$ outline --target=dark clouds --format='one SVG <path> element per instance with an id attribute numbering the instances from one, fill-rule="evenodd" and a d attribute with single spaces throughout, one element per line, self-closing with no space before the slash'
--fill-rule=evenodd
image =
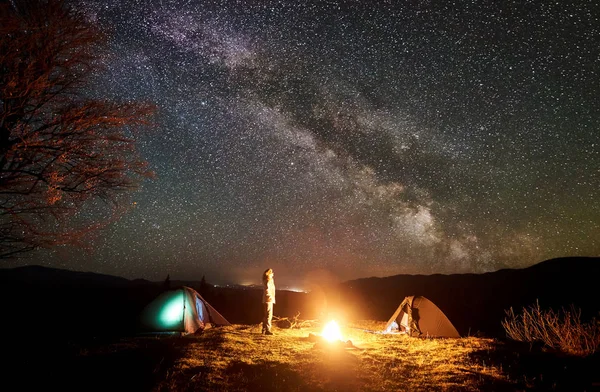
<path id="1" fill-rule="evenodd" d="M 94 21 L 112 32 L 112 55 L 106 59 L 107 71 L 97 77 L 97 93 L 123 99 L 150 99 L 159 104 L 159 129 L 141 140 L 141 149 L 159 176 L 135 195 L 136 208 L 97 239 L 92 256 L 66 250 L 60 256 L 44 254 L 35 257 L 43 263 L 151 279 L 207 276 L 207 280 L 256 280 L 266 265 L 279 269 L 278 278 L 292 284 L 315 270 L 330 271 L 339 278 L 406 273 L 463 273 L 526 266 L 550 257 L 600 254 L 600 115 L 597 103 L 600 93 L 600 12 L 595 2 L 462 2 L 433 4 L 429 2 L 384 2 L 366 7 L 357 2 L 304 2 L 100 1 L 85 0 L 78 3 Z"/>

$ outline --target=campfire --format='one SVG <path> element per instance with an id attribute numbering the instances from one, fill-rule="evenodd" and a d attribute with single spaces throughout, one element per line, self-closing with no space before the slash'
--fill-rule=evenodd
<path id="1" fill-rule="evenodd" d="M 330 347 L 340 347 L 349 348 L 354 347 L 351 341 L 349 340 L 344 341 L 341 333 L 340 328 L 336 321 L 332 320 L 326 324 L 320 336 L 309 334 L 309 339 L 315 341 L 315 347 L 319 347 L 323 348 Z"/>
<path id="2" fill-rule="evenodd" d="M 323 338 L 330 342 L 339 341 L 337 340 L 342 341 L 342 336 L 338 324 L 333 320 L 326 324 L 326 325 L 323 330 L 322 334 Z"/>

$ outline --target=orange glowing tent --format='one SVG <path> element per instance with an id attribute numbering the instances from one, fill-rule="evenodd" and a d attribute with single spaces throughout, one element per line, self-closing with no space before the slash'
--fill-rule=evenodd
<path id="1" fill-rule="evenodd" d="M 403 301 L 389 320 L 384 331 L 390 333 L 404 333 L 410 336 L 417 337 L 436 337 L 459 338 L 460 336 L 457 330 L 446 316 L 433 302 L 422 296 L 408 296 Z"/>

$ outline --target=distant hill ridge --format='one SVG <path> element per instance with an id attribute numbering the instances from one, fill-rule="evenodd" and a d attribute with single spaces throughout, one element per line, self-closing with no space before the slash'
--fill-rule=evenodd
<path id="1" fill-rule="evenodd" d="M 368 320 L 388 320 L 405 296 L 422 295 L 434 302 L 448 317 L 462 335 L 480 333 L 490 336 L 503 336 L 501 321 L 510 307 L 516 311 L 539 302 L 542 308 L 567 308 L 572 305 L 582 310 L 583 319 L 600 316 L 600 301 L 596 287 L 600 273 L 600 257 L 566 257 L 547 260 L 532 266 L 520 269 L 505 269 L 481 274 L 421 275 L 398 275 L 386 277 L 374 277 L 352 280 L 324 289 L 326 308 L 330 311 L 342 312 L 350 318 Z M 28 287 L 47 296 L 50 292 L 46 288 L 67 289 L 70 293 L 74 289 L 101 289 L 101 296 L 112 296 L 114 302 L 120 302 L 123 295 L 133 298 L 141 294 L 145 300 L 162 289 L 161 282 L 153 282 L 141 279 L 130 280 L 110 275 L 53 268 L 34 265 L 9 269 L 0 269 L 0 284 L 7 292 L 17 287 Z M 244 313 L 239 322 L 253 322 L 254 311 L 249 310 L 258 299 L 253 298 L 253 290 L 233 286 L 212 288 L 208 299 L 231 318 Z M 323 301 L 319 294 L 295 293 L 293 305 L 284 301 L 278 304 L 278 312 L 295 312 L 303 301 L 309 306 L 312 300 Z M 171 287 L 182 285 L 200 288 L 200 281 L 170 281 Z M 303 310 L 302 315 L 309 315 L 308 310 Z"/>
<path id="2" fill-rule="evenodd" d="M 90 272 L 77 271 L 48 267 L 37 265 L 31 265 L 5 269 L 0 269 L 0 281 L 9 281 L 29 284 L 33 284 L 57 286 L 64 285 L 71 286 L 75 285 L 98 286 L 123 286 L 141 283 L 149 281 L 141 279 L 131 280 L 121 277 L 105 274 Z"/>
<path id="3" fill-rule="evenodd" d="M 520 269 L 505 269 L 481 274 L 427 275 L 398 275 L 381 278 L 371 277 L 344 282 L 337 296 L 341 308 L 344 303 L 352 304 L 354 310 L 358 309 L 368 319 L 384 320 L 390 316 L 405 296 L 420 295 L 427 297 L 442 309 L 461 333 L 465 334 L 481 331 L 495 335 L 501 333 L 501 321 L 505 316 L 505 311 L 512 307 L 516 312 L 539 301 L 540 307 L 557 309 L 575 307 L 581 309 L 583 318 L 598 316 L 600 312 L 600 301 L 596 287 L 600 273 L 600 257 L 566 257 L 547 260 L 532 266 Z"/>
<path id="4" fill-rule="evenodd" d="M 501 269 L 496 271 L 478 274 L 474 273 L 454 274 L 402 274 L 383 277 L 370 277 L 351 280 L 341 283 L 345 285 L 365 284 L 370 281 L 384 282 L 411 277 L 460 277 L 498 275 L 519 271 L 519 273 L 523 272 L 544 273 L 542 274 L 555 273 L 573 275 L 573 271 L 595 275 L 600 269 L 600 257 L 563 257 L 546 260 L 528 267 L 517 269 Z M 0 279 L 14 279 L 31 283 L 56 282 L 79 282 L 124 285 L 134 283 L 158 283 L 142 279 L 127 279 L 122 277 L 106 274 L 83 271 L 79 271 L 35 265 L 10 268 L 0 268 Z M 182 284 L 199 285 L 201 281 L 187 281 L 173 280 L 172 283 L 176 285 Z M 231 285 L 231 287 L 250 288 L 246 286 Z"/>
<path id="5" fill-rule="evenodd" d="M 401 274 L 384 277 L 370 277 L 354 279 L 344 282 L 344 284 L 350 284 L 367 280 L 374 279 L 379 280 L 394 279 L 398 277 L 411 277 L 434 276 L 481 276 L 501 273 L 507 271 L 520 271 L 543 270 L 557 272 L 562 272 L 567 269 L 580 268 L 591 268 L 596 270 L 600 270 L 600 257 L 563 257 L 545 260 L 531 266 L 520 268 L 505 268 L 494 271 L 481 273 L 440 274 L 442 273 L 426 274 Z"/>

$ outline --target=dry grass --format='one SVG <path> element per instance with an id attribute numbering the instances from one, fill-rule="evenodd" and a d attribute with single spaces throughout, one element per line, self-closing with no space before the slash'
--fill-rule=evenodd
<path id="1" fill-rule="evenodd" d="M 541 310 L 539 303 L 536 304 L 523 309 L 522 313 L 516 315 L 512 308 L 506 311 L 507 317 L 501 322 L 509 338 L 517 341 L 533 343 L 540 342 L 549 348 L 555 349 L 571 355 L 586 356 L 594 354 L 600 346 L 600 323 L 593 319 L 586 324 L 581 321 L 581 311 L 572 307 L 570 310 L 563 309 L 557 312 L 551 309 Z"/>
<path id="2" fill-rule="evenodd" d="M 321 325 L 312 321 L 309 327 L 283 329 L 274 327 L 274 336 L 263 336 L 259 325 L 238 325 L 209 329 L 199 334 L 179 337 L 135 337 L 62 342 L 40 334 L 39 340 L 23 342 L 12 340 L 15 351 L 5 352 L 5 357 L 13 359 L 5 371 L 7 385 L 18 385 L 17 390 L 108 391 L 141 391 L 164 392 L 205 391 L 463 391 L 585 391 L 600 390 L 599 360 L 597 355 L 588 357 L 561 357 L 540 350 L 531 351 L 531 345 L 473 337 L 456 339 L 419 339 L 397 334 L 382 334 L 385 322 L 362 321 L 340 325 L 344 341 L 332 344 L 320 340 Z"/>
<path id="3" fill-rule="evenodd" d="M 251 390 L 276 391 L 378 391 L 394 390 L 415 391 L 448 390 L 474 391 L 481 390 L 482 383 L 495 384 L 510 384 L 505 374 L 497 366 L 474 363 L 468 356 L 474 352 L 492 350 L 492 341 L 483 339 L 417 339 L 399 335 L 391 335 L 369 332 L 382 330 L 385 323 L 363 322 L 342 327 L 343 340 L 350 340 L 351 344 L 331 344 L 310 338 L 319 333 L 321 326 L 305 329 L 279 329 L 274 336 L 261 336 L 259 326 L 235 326 L 207 330 L 202 335 L 191 337 L 181 358 L 156 390 L 163 391 L 247 391 Z"/>

